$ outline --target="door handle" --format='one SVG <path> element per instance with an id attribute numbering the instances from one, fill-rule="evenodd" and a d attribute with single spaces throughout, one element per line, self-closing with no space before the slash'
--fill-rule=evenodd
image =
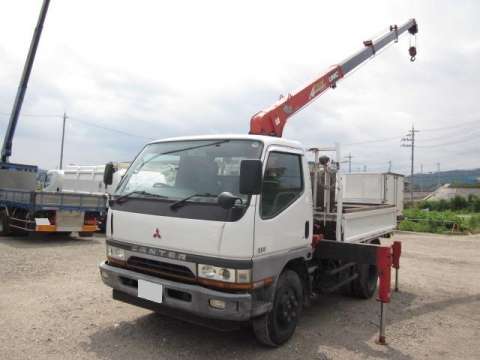
<path id="1" fill-rule="evenodd" d="M 308 239 L 309 235 L 309 222 L 308 219 L 305 223 L 304 236 L 305 239 Z"/>

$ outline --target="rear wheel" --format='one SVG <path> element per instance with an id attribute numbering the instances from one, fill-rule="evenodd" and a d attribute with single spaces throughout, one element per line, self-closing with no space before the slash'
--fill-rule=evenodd
<path id="1" fill-rule="evenodd" d="M 52 233 L 58 236 L 64 237 L 68 237 L 70 236 L 72 232 L 70 231 L 64 231 L 62 232 L 58 232 Z"/>
<path id="2" fill-rule="evenodd" d="M 357 271 L 359 276 L 352 282 L 352 286 L 351 288 L 353 296 L 359 298 L 364 299 L 368 299 L 372 297 L 375 293 L 377 286 L 378 275 L 377 266 L 371 265 L 362 264 L 357 266 Z"/>
<path id="3" fill-rule="evenodd" d="M 303 303 L 303 288 L 302 283 L 297 273 L 287 269 L 280 277 L 278 281 L 272 310 L 258 318 L 253 320 L 253 329 L 256 337 L 259 342 L 265 345 L 275 347 L 282 344 L 291 338 L 295 330 L 302 311 Z"/>
<path id="4" fill-rule="evenodd" d="M 1 211 L 0 214 L 0 235 L 2 236 L 6 236 L 11 234 L 8 217 L 5 211 Z"/>
<path id="5" fill-rule="evenodd" d="M 352 283 L 351 290 L 352 296 L 363 299 L 368 299 L 372 297 L 375 293 L 377 288 L 378 276 L 378 270 L 376 265 L 360 264 L 356 265 L 358 276 Z M 377 238 L 370 243 L 379 245 L 380 243 Z"/>
<path id="6" fill-rule="evenodd" d="M 78 233 L 80 237 L 93 237 L 93 233 L 91 232 L 80 232 Z"/>

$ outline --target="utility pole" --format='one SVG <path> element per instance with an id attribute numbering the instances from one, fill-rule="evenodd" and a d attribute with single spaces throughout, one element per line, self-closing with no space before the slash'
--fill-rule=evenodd
<path id="1" fill-rule="evenodd" d="M 414 125 L 412 125 L 412 127 L 407 134 L 402 140 L 403 144 L 400 146 L 405 147 L 410 147 L 411 149 L 411 168 L 410 189 L 410 199 L 413 204 L 413 202 L 414 174 L 414 163 L 415 141 L 415 133 L 419 132 L 420 131 L 414 129 Z"/>
<path id="2" fill-rule="evenodd" d="M 392 162 L 390 159 L 388 162 L 388 171 L 390 174 L 392 167 Z"/>
<path id="3" fill-rule="evenodd" d="M 61 143 L 60 158 L 59 169 L 62 170 L 63 168 L 63 159 L 64 147 L 65 129 L 67 117 L 65 112 L 64 111 L 63 118 L 62 132 Z"/>
<path id="4" fill-rule="evenodd" d="M 350 152 L 348 156 L 346 156 L 344 157 L 348 159 L 349 173 L 353 172 L 351 170 L 351 165 L 352 161 L 351 161 L 353 157 L 351 154 Z"/>
<path id="5" fill-rule="evenodd" d="M 441 187 L 440 186 L 440 163 L 438 162 L 436 163 L 437 167 L 437 188 Z"/>

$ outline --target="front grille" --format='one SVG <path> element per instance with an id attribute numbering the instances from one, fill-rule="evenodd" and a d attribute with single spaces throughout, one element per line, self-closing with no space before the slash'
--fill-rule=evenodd
<path id="1" fill-rule="evenodd" d="M 127 262 L 127 267 L 138 271 L 143 273 L 155 275 L 160 275 L 166 277 L 179 278 L 189 280 L 195 280 L 195 274 L 187 267 L 180 265 L 163 262 L 144 258 L 136 257 L 130 257 Z"/>

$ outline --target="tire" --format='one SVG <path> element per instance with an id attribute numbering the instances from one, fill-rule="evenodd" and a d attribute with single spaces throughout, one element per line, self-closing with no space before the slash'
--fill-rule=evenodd
<path id="1" fill-rule="evenodd" d="M 357 266 L 357 271 L 359 275 L 352 283 L 351 290 L 352 296 L 363 299 L 368 299 L 372 297 L 375 293 L 377 288 L 378 276 L 377 265 L 372 265 L 362 264 Z"/>
<path id="2" fill-rule="evenodd" d="M 18 221 L 12 225 L 9 224 L 8 229 L 9 234 L 15 236 L 26 236 L 30 233 L 26 230 L 20 229 L 13 226 L 14 225 L 22 225 L 22 221 Z M 17 218 L 22 220 L 26 220 L 27 218 L 28 213 L 22 210 L 18 211 L 18 209 L 14 210 L 12 214 L 11 213 L 12 218 Z"/>
<path id="3" fill-rule="evenodd" d="M 11 234 L 11 232 L 7 215 L 6 215 L 5 211 L 2 211 L 0 214 L 0 236 L 7 236 Z"/>
<path id="4" fill-rule="evenodd" d="M 93 233 L 91 232 L 80 232 L 78 233 L 80 237 L 93 237 Z"/>
<path id="5" fill-rule="evenodd" d="M 29 234 L 29 232 L 25 230 L 17 229 L 11 229 L 11 233 L 16 236 L 23 236 L 21 237 L 28 236 Z"/>
<path id="6" fill-rule="evenodd" d="M 352 296 L 362 299 L 370 299 L 375 293 L 377 288 L 378 278 L 378 270 L 376 265 L 360 264 L 356 265 L 358 276 L 351 284 L 351 292 Z M 373 244 L 380 244 L 380 240 L 376 239 L 371 242 Z"/>
<path id="7" fill-rule="evenodd" d="M 291 270 L 285 270 L 279 278 L 275 292 L 273 307 L 271 311 L 253 320 L 253 331 L 258 341 L 264 345 L 272 347 L 276 347 L 288 341 L 292 336 L 295 330 L 302 311 L 304 297 L 303 286 L 300 278 L 297 273 Z"/>
<path id="8" fill-rule="evenodd" d="M 63 232 L 57 232 L 53 233 L 55 234 L 62 237 L 71 237 L 69 236 L 73 233 L 70 231 L 65 231 Z"/>

